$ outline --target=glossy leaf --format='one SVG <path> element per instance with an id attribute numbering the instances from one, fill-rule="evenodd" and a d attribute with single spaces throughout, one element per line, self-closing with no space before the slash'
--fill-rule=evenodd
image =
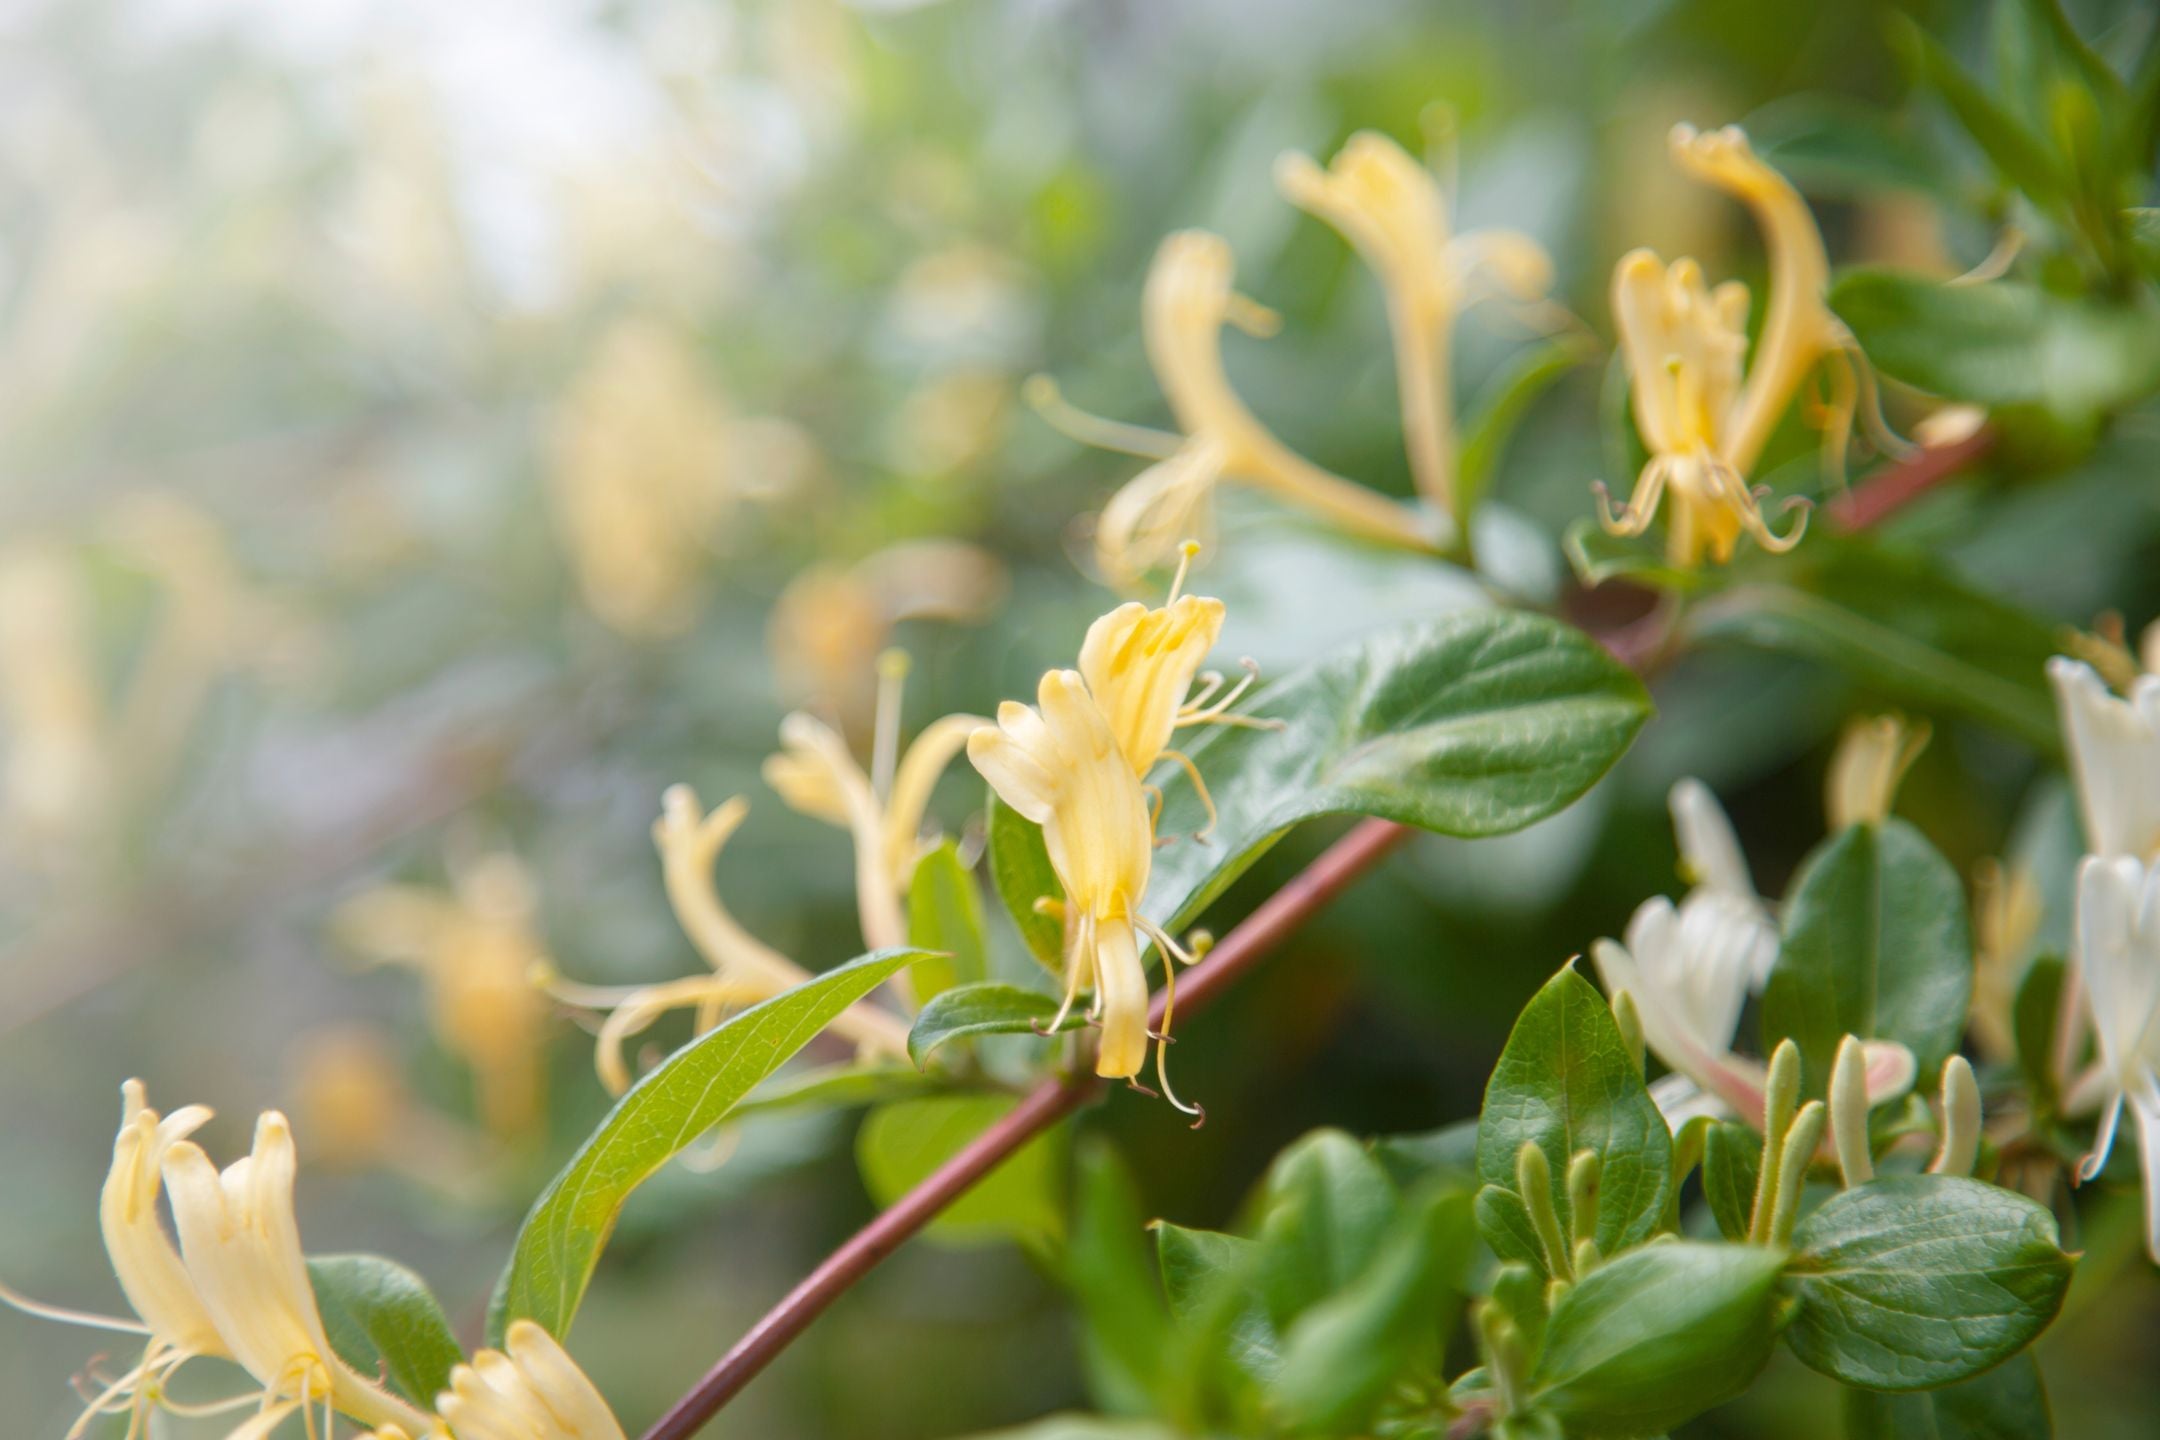
<path id="1" fill-rule="evenodd" d="M 1013 1108 L 1017 1101 L 1007 1095 L 933 1097 L 882 1106 L 868 1114 L 857 1135 L 856 1157 L 868 1190 L 880 1207 L 890 1205 Z M 954 1244 L 978 1244 L 1010 1239 L 1039 1247 L 1063 1238 L 1066 1221 L 1058 1198 L 1062 1129 L 1054 1128 L 1034 1138 L 940 1212 L 924 1233 Z"/>
<path id="2" fill-rule="evenodd" d="M 1231 1363 L 1241 1374 L 1266 1381 L 1280 1365 L 1279 1336 L 1252 1282 L 1260 1258 L 1260 1243 L 1240 1237 L 1161 1222 L 1156 1225 L 1158 1261 L 1165 1294 L 1188 1351 L 1209 1349 L 1219 1338 Z"/>
<path id="3" fill-rule="evenodd" d="M 1296 1142 L 1277 1159 L 1266 1182 L 1255 1275 L 1259 1293 L 1276 1328 L 1284 1329 L 1308 1307 L 1350 1284 L 1371 1262 L 1397 1212 L 1401 1196 L 1383 1168 L 1365 1147 L 1342 1132 L 1322 1129 Z"/>
<path id="4" fill-rule="evenodd" d="M 1546 1156 L 1554 1182 L 1554 1202 L 1564 1233 L 1572 1226 L 1564 1181 L 1572 1155 L 1588 1148 L 1602 1159 L 1596 1240 L 1602 1253 L 1612 1256 L 1647 1239 L 1663 1220 L 1672 1184 L 1671 1136 L 1601 995 L 1570 966 L 1547 982 L 1520 1015 L 1489 1081 L 1481 1111 L 1477 1156 L 1480 1178 L 1502 1191 L 1515 1192 L 1517 1155 L 1525 1141 L 1534 1141 Z M 1504 1257 L 1543 1263 L 1541 1256 L 1502 1248 L 1507 1235 L 1488 1230 L 1486 1237 Z"/>
<path id="5" fill-rule="evenodd" d="M 1080 1320 L 1080 1354 L 1091 1392 L 1102 1409 L 1123 1414 L 1148 1414 L 1153 1412 L 1161 1393 L 1170 1322 L 1158 1283 L 1156 1258 L 1150 1252 L 1140 1198 L 1129 1170 L 1113 1146 L 1098 1138 L 1079 1147 L 1072 1228 L 1063 1268 L 1066 1285 L 1073 1295 Z"/>
<path id="6" fill-rule="evenodd" d="M 907 915 L 910 945 L 932 954 L 910 972 L 915 999 L 921 1004 L 958 985 L 981 982 L 988 974 L 988 942 L 975 878 L 960 861 L 956 844 L 949 839 L 919 860 L 909 887 Z"/>
<path id="7" fill-rule="evenodd" d="M 952 1040 L 989 1034 L 1046 1033 L 1060 1008 L 1057 996 L 994 980 L 960 986 L 937 995 L 924 1006 L 911 1029 L 908 1043 L 910 1055 L 918 1066 L 925 1065 L 939 1048 Z M 1079 1028 L 1086 1023 L 1083 1007 L 1075 1007 L 1066 1014 L 1061 1032 Z"/>
<path id="8" fill-rule="evenodd" d="M 2040 1373 L 2029 1351 L 1973 1378 L 1940 1388 L 1901 1395 L 1849 1388 L 1845 1392 L 1845 1440 L 2052 1440 L 2052 1421 Z"/>
<path id="9" fill-rule="evenodd" d="M 1966 899 L 1957 872 L 1916 829 L 1894 816 L 1880 826 L 1852 826 L 1821 844 L 1803 863 L 1784 905 L 1781 949 L 1766 986 L 1763 1005 L 1765 1052 L 1789 1036 L 1800 1046 L 1807 1094 L 1823 1095 L 1839 1040 L 1846 1034 L 1900 1041 L 1913 1051 L 1922 1079 L 1932 1075 L 1961 1041 L 1971 1000 L 1972 949 Z"/>
<path id="10" fill-rule="evenodd" d="M 1769 1358 L 1778 1327 L 1778 1280 L 1786 1254 L 1768 1247 L 1674 1241 L 1644 1248 L 1608 1262 L 1574 1285 L 1554 1307 L 1546 1326 L 1544 1345 L 1530 1379 L 1534 1406 L 1557 1416 L 1570 1436 L 1653 1436 L 1744 1391 Z"/>
<path id="11" fill-rule="evenodd" d="M 1741 1241 L 1747 1237 L 1761 1165 L 1762 1139 L 1755 1131 L 1734 1122 L 1715 1122 L 1706 1135 L 1702 1173 L 1705 1197 L 1720 1231 L 1726 1240 Z"/>
<path id="12" fill-rule="evenodd" d="M 1051 865 L 1040 827 L 1026 820 L 991 792 L 986 807 L 987 855 L 994 886 L 1029 951 L 1053 976 L 1063 973 L 1063 928 L 1059 921 L 1035 908 L 1038 900 L 1062 901 L 1064 891 Z"/>
<path id="13" fill-rule="evenodd" d="M 423 1409 L 433 1410 L 436 1396 L 448 1387 L 451 1370 L 464 1356 L 441 1305 L 423 1279 L 409 1269 L 379 1256 L 353 1254 L 309 1257 L 308 1274 L 326 1334 L 338 1356 L 362 1376 L 383 1376 L 394 1388 Z"/>
<path id="14" fill-rule="evenodd" d="M 1788 1283 L 1799 1304 L 1787 1340 L 1803 1362 L 1848 1384 L 1891 1392 L 1924 1389 L 1956 1383 L 1999 1364 L 2029 1344 L 2054 1319 L 2068 1285 L 2072 1261 L 2058 1246 L 2056 1223 L 2048 1210 L 2021 1195 L 1972 1179 L 1920 1175 L 1885 1177 L 1833 1196 L 1797 1227 Z"/>
<path id="15" fill-rule="evenodd" d="M 567 1333 L 602 1250 L 629 1195 L 678 1153 L 720 1122 L 736 1105 L 838 1015 L 922 956 L 920 951 L 882 951 L 858 958 L 741 1013 L 671 1055 L 623 1096 L 540 1196 L 521 1227 L 491 1307 L 489 1332 L 498 1339 L 511 1319 L 529 1317 L 557 1336 Z"/>
<path id="16" fill-rule="evenodd" d="M 757 1087 L 730 1111 L 730 1120 L 791 1110 L 852 1107 L 893 1101 L 932 1093 L 953 1083 L 943 1077 L 930 1077 L 909 1066 L 896 1063 L 857 1064 L 853 1062 L 820 1067 L 777 1077 Z"/>

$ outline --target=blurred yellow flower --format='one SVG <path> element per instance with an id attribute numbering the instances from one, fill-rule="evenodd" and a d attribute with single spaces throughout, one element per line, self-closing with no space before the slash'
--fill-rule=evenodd
<path id="1" fill-rule="evenodd" d="M 1727 191 L 1747 204 L 1764 233 L 1770 268 L 1769 306 L 1752 365 L 1746 367 L 1748 291 L 1739 281 L 1708 288 L 1698 264 L 1685 258 L 1666 265 L 1646 249 L 1625 255 L 1615 272 L 1611 301 L 1631 382 L 1635 420 L 1651 455 L 1626 505 L 1616 512 L 1600 487 L 1601 522 L 1615 535 L 1645 532 L 1668 490 L 1672 496 L 1667 549 L 1674 564 L 1729 561 L 1743 532 L 1774 553 L 1791 549 L 1804 529 L 1806 501 L 1794 498 L 1784 508 L 1804 512 L 1783 535 L 1772 530 L 1749 478 L 1765 445 L 1806 377 L 1825 360 L 1839 360 L 1832 376 L 1840 393 L 1825 429 L 1829 448 L 1840 468 L 1864 373 L 1844 358 L 1853 341 L 1825 303 L 1828 266 L 1821 237 L 1805 203 L 1785 178 L 1755 156 L 1744 134 L 1733 126 L 1705 134 L 1683 124 L 1672 131 L 1673 158 L 1692 177 Z"/>
<path id="2" fill-rule="evenodd" d="M 1981 862 L 1974 876 L 1972 929 L 1974 950 L 1974 979 L 1970 1023 L 1976 1043 L 1985 1059 L 2006 1064 L 2016 1060 L 2015 1005 L 2017 992 L 2029 969 L 2043 911 L 2042 894 L 2032 870 L 2022 865 L 2006 866 L 1992 859 Z"/>
<path id="3" fill-rule="evenodd" d="M 680 784 L 668 788 L 653 834 L 661 856 L 664 885 L 678 921 L 713 973 L 645 986 L 597 987 L 566 981 L 547 968 L 540 972 L 541 984 L 561 1002 L 608 1014 L 600 1029 L 595 1056 L 596 1071 L 612 1094 L 627 1090 L 632 1075 L 622 1045 L 672 1010 L 694 1008 L 696 1034 L 711 1029 L 729 1012 L 761 1001 L 812 979 L 811 973 L 745 931 L 720 901 L 712 872 L 720 851 L 748 813 L 748 802 L 738 795 L 706 814 L 693 788 Z M 866 1001 L 849 1008 L 833 1023 L 832 1030 L 855 1043 L 865 1055 L 906 1056 L 907 1024 L 887 1010 Z"/>
<path id="4" fill-rule="evenodd" d="M 552 486 L 557 527 L 585 602 L 602 621 L 629 636 L 650 637 L 679 633 L 692 623 L 703 595 L 711 539 L 731 504 L 727 421 L 714 387 L 686 337 L 657 321 L 633 318 L 619 321 L 602 339 L 558 409 L 554 425 Z"/>
<path id="5" fill-rule="evenodd" d="M 1447 202 L 1436 177 L 1392 139 L 1367 130 L 1351 136 L 1325 170 L 1303 154 L 1287 153 L 1276 164 L 1278 186 L 1289 200 L 1335 227 L 1358 251 L 1384 284 L 1394 342 L 1406 447 L 1420 495 L 1459 526 L 1449 333 L 1464 308 L 1492 293 L 1526 304 L 1544 300 L 1552 285 L 1552 263 L 1542 248 L 1526 234 L 1494 230 L 1455 236 L 1450 233 Z"/>
<path id="6" fill-rule="evenodd" d="M 563 1348 L 544 1328 L 529 1320 L 516 1320 L 507 1329 L 503 1351 L 481 1350 L 451 1373 L 450 1389 L 437 1397 L 436 1406 L 457 1440 L 623 1440 L 624 1433 L 604 1399 Z"/>
<path id="7" fill-rule="evenodd" d="M 449 894 L 411 885 L 383 885 L 346 901 L 332 916 L 332 932 L 350 949 L 374 962 L 407 965 L 419 972 L 425 982 L 433 1031 L 444 1048 L 472 1069 L 479 1117 L 491 1132 L 513 1142 L 531 1135 L 543 1115 L 547 1005 L 529 981 L 533 970 L 548 960 L 537 928 L 537 903 L 531 878 L 516 857 L 501 853 L 453 859 Z"/>
<path id="8" fill-rule="evenodd" d="M 89 603 L 80 575 L 59 547 L 25 540 L 0 553 L 0 711 L 8 741 L 4 779 L 5 812 L 10 826 L 33 838 L 70 837 L 93 825 L 104 809 L 110 784 L 106 746 L 108 717 L 91 647 Z"/>
<path id="9" fill-rule="evenodd" d="M 1096 556 L 1106 578 L 1121 586 L 1170 561 L 1186 539 L 1210 532 L 1214 488 L 1224 480 L 1242 481 L 1355 536 L 1414 550 L 1435 550 L 1442 541 L 1433 520 L 1309 462 L 1290 449 L 1253 415 L 1231 386 L 1222 357 L 1221 332 L 1227 324 L 1264 339 L 1280 326 L 1276 314 L 1233 290 L 1235 260 L 1227 242 L 1215 234 L 1191 229 L 1165 239 L 1150 270 L 1143 302 L 1143 328 L 1149 360 L 1181 433 L 1171 434 L 1090 417 L 1065 403 L 1046 376 L 1030 381 L 1028 398 L 1055 425 L 1082 442 L 1156 460 L 1107 503 L 1096 526 Z"/>
<path id="10" fill-rule="evenodd" d="M 1932 729 L 1923 721 L 1915 724 L 1893 715 L 1851 719 L 1845 727 L 1826 776 L 1826 817 L 1833 833 L 1860 823 L 1880 825 L 1888 816 L 1898 785 L 1929 741 Z"/>
<path id="11" fill-rule="evenodd" d="M 267 1417 L 322 1410 L 324 1435 L 333 1410 L 372 1427 L 391 1423 L 421 1430 L 429 1417 L 348 1367 L 329 1344 L 316 1303 L 292 1206 L 298 1158 L 285 1117 L 272 1110 L 261 1115 L 250 1154 L 220 1172 L 193 1141 L 174 1142 L 165 1153 L 164 1170 L 187 1276 L 228 1351 L 264 1388 L 263 1434 L 275 1426 Z"/>

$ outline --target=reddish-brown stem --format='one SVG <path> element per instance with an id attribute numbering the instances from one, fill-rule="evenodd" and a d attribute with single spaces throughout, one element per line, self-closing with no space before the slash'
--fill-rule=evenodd
<path id="1" fill-rule="evenodd" d="M 1827 518 L 1834 529 L 1844 534 L 1868 529 L 1913 502 L 1988 452 L 1996 441 L 1993 429 L 1985 426 L 1966 438 L 1947 444 L 1925 448 L 1905 459 L 1884 467 L 1825 507 Z"/>
<path id="2" fill-rule="evenodd" d="M 773 1307 L 697 1384 L 645 1433 L 644 1440 L 682 1440 L 696 1432 L 837 1298 L 958 1197 L 1026 1143 L 1096 1095 L 1102 1082 L 1085 1075 L 1045 1079 L 1013 1109 L 843 1244 Z M 1364 820 L 1232 930 L 1183 978 L 1179 995 L 1181 1013 L 1203 1007 L 1408 836 L 1409 830 L 1388 820 Z M 1168 997 L 1158 991 L 1151 1013 L 1151 1028 L 1160 1029 Z"/>

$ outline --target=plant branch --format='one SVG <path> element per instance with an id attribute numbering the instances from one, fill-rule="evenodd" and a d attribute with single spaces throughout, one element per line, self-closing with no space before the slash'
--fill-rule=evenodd
<path id="1" fill-rule="evenodd" d="M 1912 503 L 1989 452 L 1997 441 L 1993 427 L 1984 427 L 1969 436 L 1952 443 L 1925 448 L 1870 475 L 1865 481 L 1825 506 L 1827 520 L 1839 533 L 1851 533 L 1871 528 Z"/>
<path id="2" fill-rule="evenodd" d="M 645 1435 L 643 1440 L 684 1440 L 695 1433 L 843 1293 L 983 1177 L 1035 1137 L 1099 1094 L 1101 1082 L 1089 1074 L 1045 1078 L 1014 1108 L 839 1247 L 765 1315 Z M 1205 1006 L 1412 833 L 1392 821 L 1364 820 L 1238 924 L 1186 976 L 1180 987 L 1180 1009 L 1189 1012 Z M 1151 1012 L 1150 1028 L 1161 1027 L 1167 997 L 1158 991 Z"/>

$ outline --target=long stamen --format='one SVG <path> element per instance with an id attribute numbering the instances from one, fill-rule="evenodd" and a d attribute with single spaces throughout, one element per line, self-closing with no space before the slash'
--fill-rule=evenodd
<path id="1" fill-rule="evenodd" d="M 141 1322 L 46 1304 L 32 1299 L 0 1282 L 0 1302 L 29 1315 L 62 1323 L 116 1332 L 148 1335 L 150 1329 Z"/>
<path id="2" fill-rule="evenodd" d="M 1259 679 L 1259 663 L 1251 657 L 1244 657 L 1240 663 L 1245 673 L 1238 683 L 1219 699 L 1203 706 L 1202 700 L 1197 698 L 1181 708 L 1176 717 L 1174 728 L 1213 723 L 1235 724 L 1244 721 L 1250 723 L 1250 717 L 1226 718 L 1226 713 Z M 1273 724 L 1268 728 L 1279 728 L 1279 724 Z"/>
<path id="3" fill-rule="evenodd" d="M 1054 378 L 1039 373 L 1030 377 L 1022 386 L 1023 399 L 1048 425 L 1080 444 L 1154 460 L 1165 460 L 1177 453 L 1184 441 L 1174 434 L 1104 418 L 1079 409 L 1064 398 Z"/>
<path id="4" fill-rule="evenodd" d="M 1165 987 L 1165 1002 L 1162 1029 L 1156 1038 L 1156 1071 L 1163 1098 L 1180 1112 L 1196 1117 L 1191 1128 L 1197 1129 L 1204 1125 L 1206 1117 L 1205 1106 L 1184 1103 L 1177 1097 L 1168 1078 L 1167 1069 L 1168 1046 L 1171 1042 L 1170 1029 L 1174 1013 L 1176 965 L 1172 955 L 1167 936 L 1151 925 L 1143 924 L 1143 928 L 1166 947 L 1164 969 Z"/>
<path id="5" fill-rule="evenodd" d="M 1195 677 L 1197 689 L 1189 697 L 1185 705 L 1180 709 L 1192 709 L 1206 706 L 1225 683 L 1225 677 L 1218 671 L 1208 670 Z"/>
<path id="6" fill-rule="evenodd" d="M 1165 607 L 1175 604 L 1181 593 L 1191 565 L 1202 548 L 1197 540 L 1187 539 L 1179 545 L 1179 562 L 1167 597 L 1164 603 Z"/>
<path id="7" fill-rule="evenodd" d="M 872 789 L 881 806 L 889 800 L 899 753 L 899 734 L 904 683 L 910 667 L 909 655 L 898 647 L 883 652 L 877 660 L 878 681 L 871 776 Z"/>
<path id="8" fill-rule="evenodd" d="M 1061 1029 L 1073 1006 L 1082 985 L 1084 969 L 1083 956 L 1093 953 L 1088 943 L 1092 938 L 1092 917 L 1084 917 L 1078 928 L 1077 943 L 1068 949 L 1066 990 L 1059 1009 L 1049 1027 L 1041 1034 L 1055 1034 Z"/>
<path id="9" fill-rule="evenodd" d="M 1183 769 L 1193 784 L 1195 792 L 1207 815 L 1206 823 L 1191 836 L 1196 842 L 1206 844 L 1218 825 L 1219 815 L 1211 794 L 1199 770 L 1190 757 L 1181 751 L 1165 749 L 1160 758 L 1173 761 Z M 1158 797 L 1157 814 L 1159 818 L 1160 806 Z"/>

